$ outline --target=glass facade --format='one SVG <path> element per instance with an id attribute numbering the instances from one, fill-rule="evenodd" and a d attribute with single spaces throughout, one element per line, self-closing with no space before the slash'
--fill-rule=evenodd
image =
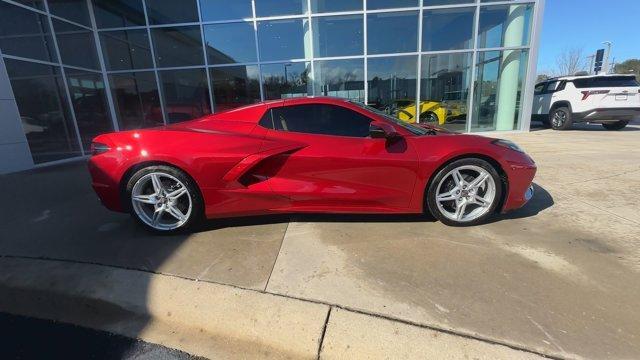
<path id="1" fill-rule="evenodd" d="M 406 121 L 431 123 L 462 132 L 524 129 L 523 106 L 529 73 L 537 0 L 519 0 L 512 3 L 477 0 L 189 0 L 48 0 L 18 1 L 0 0 L 0 49 L 35 164 L 86 155 L 91 138 L 102 132 L 150 127 L 178 122 L 264 100 L 316 95 L 342 97 L 366 103 Z"/>

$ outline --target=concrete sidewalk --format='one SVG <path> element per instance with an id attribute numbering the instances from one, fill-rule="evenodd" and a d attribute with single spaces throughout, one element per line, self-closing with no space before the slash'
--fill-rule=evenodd
<path id="1" fill-rule="evenodd" d="M 0 293 L 0 311 L 55 320 L 111 332 L 181 350 L 189 353 L 214 359 L 225 358 L 363 358 L 415 358 L 536 359 L 537 355 L 499 345 L 370 316 L 322 304 L 224 285 L 113 267 L 60 261 L 2 257 L 0 261 Z"/>
<path id="2" fill-rule="evenodd" d="M 635 358 L 640 352 L 640 312 L 636 311 L 640 292 L 640 196 L 635 185 L 640 171 L 640 126 L 610 133 L 597 125 L 563 132 L 547 130 L 499 135 L 517 141 L 538 163 L 535 198 L 523 209 L 498 217 L 489 224 L 468 228 L 449 228 L 425 216 L 280 216 L 211 221 L 194 233 L 169 236 L 151 235 L 124 214 L 112 213 L 102 207 L 91 189 L 84 163 L 75 163 L 0 177 L 5 207 L 0 207 L 0 256 L 6 256 L 0 264 L 0 274 L 4 274 L 10 258 L 39 258 L 62 261 L 63 267 L 83 263 L 102 269 L 129 271 L 138 282 L 133 289 L 120 289 L 123 300 L 141 304 L 163 297 L 156 291 L 179 292 L 185 284 L 211 284 L 243 294 L 310 304 L 310 321 L 304 323 L 304 345 L 281 346 L 280 334 L 263 331 L 238 341 L 254 341 L 265 336 L 264 344 L 255 346 L 283 356 L 316 356 L 327 313 L 332 308 L 322 348 L 323 355 L 342 349 L 342 355 L 352 357 L 350 351 L 400 354 L 401 349 L 422 349 L 417 344 L 448 338 L 448 333 L 484 340 L 483 344 L 499 343 L 553 356 L 572 358 Z M 106 272 L 99 280 L 93 273 L 107 270 L 77 270 L 55 282 L 96 286 L 110 286 Z M 176 341 L 169 327 L 156 327 L 149 316 L 136 315 L 126 329 L 137 336 L 156 329 Z M 221 353 L 234 355 L 234 341 L 214 342 Z M 155 287 L 155 277 L 170 280 L 174 287 Z M 47 279 L 48 266 L 40 265 L 31 271 Z M 112 326 L 129 322 L 129 309 Z M 296 329 L 293 316 L 285 318 L 286 328 Z M 271 316 L 270 307 L 255 316 Z M 432 346 L 444 350 L 445 341 Z M 154 309 L 137 307 L 138 313 Z M 108 316 L 97 323 L 113 321 Z M 206 309 L 219 307 L 211 302 Z M 415 345 L 408 337 L 415 335 Z"/>

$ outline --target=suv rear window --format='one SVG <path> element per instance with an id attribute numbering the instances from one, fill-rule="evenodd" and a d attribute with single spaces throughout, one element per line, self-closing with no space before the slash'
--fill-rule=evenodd
<path id="1" fill-rule="evenodd" d="M 622 76 L 612 76 L 610 77 L 599 77 L 579 79 L 574 79 L 573 82 L 576 88 L 601 88 L 616 87 L 635 87 L 640 86 L 635 78 L 636 77 Z"/>

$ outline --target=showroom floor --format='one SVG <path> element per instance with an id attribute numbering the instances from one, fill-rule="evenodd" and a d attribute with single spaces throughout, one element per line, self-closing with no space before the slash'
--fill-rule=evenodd
<path id="1" fill-rule="evenodd" d="M 253 218 L 207 223 L 204 230 L 189 235 L 153 236 L 134 223 L 127 215 L 112 213 L 101 207 L 90 186 L 84 163 L 75 163 L 0 177 L 3 201 L 0 228 L 0 255 L 5 256 L 65 260 L 114 266 L 212 282 L 305 300 L 416 325 L 560 357 L 631 358 L 640 353 L 640 314 L 637 310 L 640 289 L 640 193 L 637 188 L 640 171 L 640 126 L 636 125 L 619 132 L 608 132 L 597 125 L 585 126 L 566 132 L 546 130 L 500 135 L 517 142 L 538 162 L 535 199 L 523 209 L 498 217 L 488 225 L 464 228 L 449 228 L 427 217 L 405 216 L 326 216 L 304 215 Z M 354 338 L 367 336 L 364 329 L 344 331 Z"/>

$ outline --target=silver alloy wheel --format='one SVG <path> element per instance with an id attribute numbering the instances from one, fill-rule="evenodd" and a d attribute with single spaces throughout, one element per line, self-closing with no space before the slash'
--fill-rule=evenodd
<path id="1" fill-rule="evenodd" d="M 186 186 L 174 176 L 160 172 L 154 172 L 142 176 L 134 185 L 131 194 L 131 200 L 134 211 L 141 221 L 157 230 L 172 230 L 178 228 L 186 223 L 190 217 L 193 206 L 191 196 Z"/>
<path id="2" fill-rule="evenodd" d="M 563 126 L 567 119 L 567 115 L 564 111 L 560 110 L 556 110 L 554 113 L 552 121 L 554 127 L 558 128 Z"/>
<path id="3" fill-rule="evenodd" d="M 479 218 L 484 215 L 491 209 L 492 205 L 496 198 L 496 185 L 494 179 L 488 171 L 481 167 L 473 165 L 463 165 L 452 170 L 442 178 L 436 190 L 436 199 L 437 207 L 444 216 L 452 220 L 459 222 L 469 222 Z"/>

